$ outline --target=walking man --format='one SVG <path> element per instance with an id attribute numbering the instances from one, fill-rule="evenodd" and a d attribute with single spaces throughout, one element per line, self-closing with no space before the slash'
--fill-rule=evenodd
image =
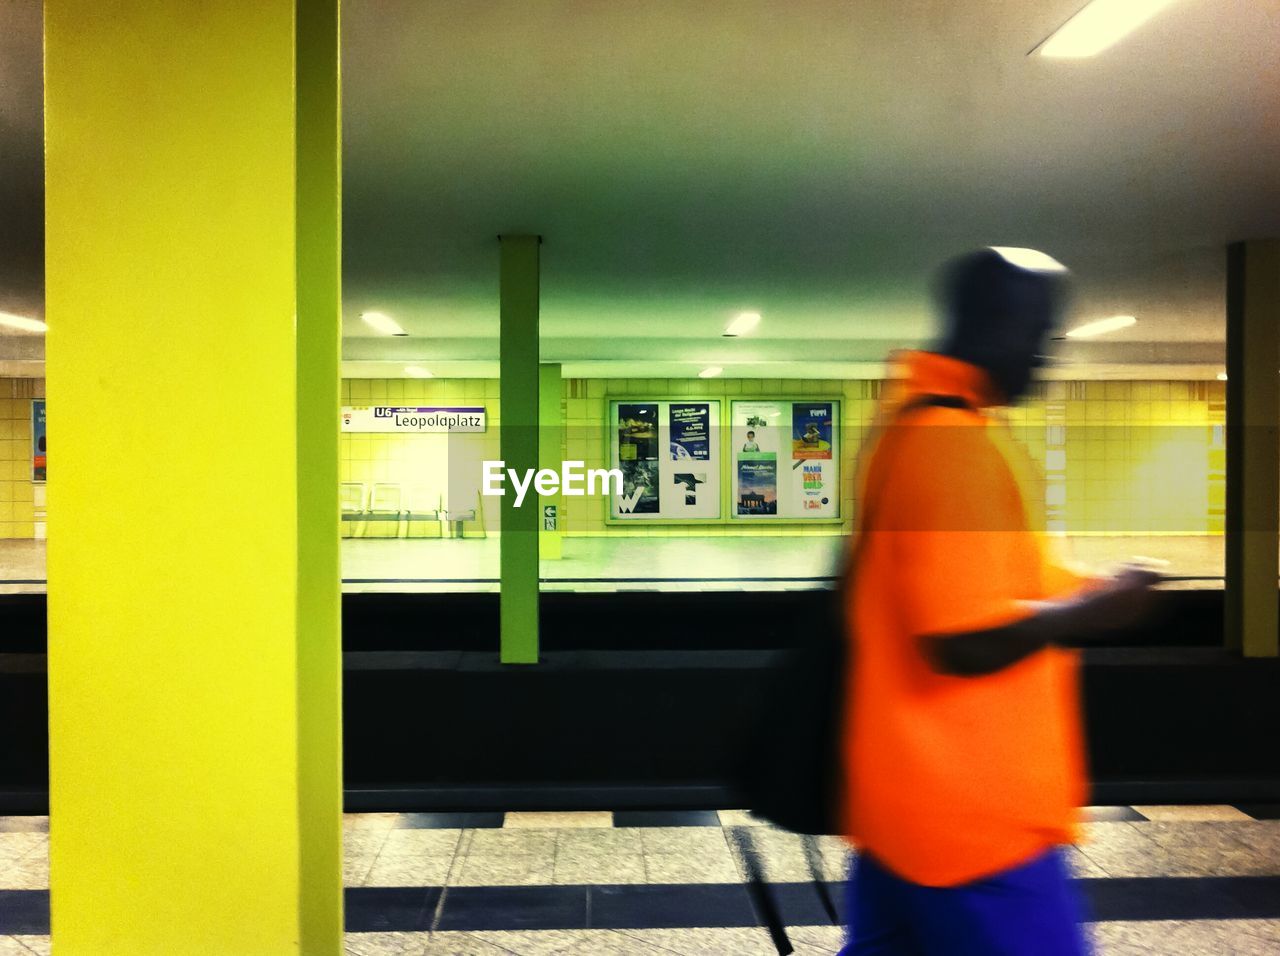
<path id="1" fill-rule="evenodd" d="M 861 851 L 848 888 L 850 932 L 844 954 L 910 954 L 914 956 L 1080 956 L 1088 951 L 1061 847 L 1075 840 L 1078 808 L 1086 797 L 1077 654 L 1059 645 L 1136 621 L 1158 576 L 1133 567 L 1103 580 L 1081 577 L 1054 563 L 1027 507 L 1026 492 L 984 409 L 1013 404 L 1027 392 L 1062 312 L 1066 268 L 1034 249 L 987 249 L 961 257 L 945 267 L 938 290 L 945 332 L 934 350 L 906 354 L 886 391 L 877 429 L 860 462 L 861 529 L 848 594 L 850 665 L 844 736 L 844 831 Z"/>

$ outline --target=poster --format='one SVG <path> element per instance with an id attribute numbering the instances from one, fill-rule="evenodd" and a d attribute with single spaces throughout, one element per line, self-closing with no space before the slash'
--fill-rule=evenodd
<path id="1" fill-rule="evenodd" d="M 810 514 L 828 511 L 837 490 L 831 481 L 830 472 L 835 471 L 823 460 L 802 460 L 800 468 L 801 486 L 801 506 L 803 511 Z"/>
<path id="2" fill-rule="evenodd" d="M 831 459 L 833 426 L 832 403 L 798 403 L 792 403 L 792 459 Z"/>
<path id="3" fill-rule="evenodd" d="M 839 402 L 832 400 L 776 400 L 750 399 L 731 403 L 733 462 L 732 519 L 814 520 L 839 518 L 840 493 L 839 448 Z"/>
<path id="4" fill-rule="evenodd" d="M 670 453 L 673 461 L 691 460 L 700 461 L 708 461 L 710 457 L 710 405 L 704 403 L 671 403 L 669 407 L 670 425 Z"/>
<path id="5" fill-rule="evenodd" d="M 749 452 L 739 454 L 737 461 L 737 496 L 736 509 L 738 515 L 777 515 L 777 455 L 770 452 Z"/>
<path id="6" fill-rule="evenodd" d="M 734 402 L 733 441 L 736 455 L 761 453 L 771 453 L 776 455 L 781 451 L 778 432 L 782 411 L 780 404 L 775 402 Z"/>
<path id="7" fill-rule="evenodd" d="M 656 460 L 658 456 L 658 403 L 626 403 L 618 405 L 618 417 L 617 421 L 619 461 L 623 462 Z"/>
<path id="8" fill-rule="evenodd" d="M 657 461 L 639 460 L 623 460 L 620 465 L 623 476 L 622 495 L 619 504 L 619 510 L 624 514 L 639 514 L 658 515 L 660 508 L 659 481 L 658 465 Z"/>
<path id="9" fill-rule="evenodd" d="M 32 481 L 37 482 L 45 482 L 47 478 L 47 449 L 45 400 L 37 399 L 32 401 Z"/>
<path id="10" fill-rule="evenodd" d="M 707 484 L 707 472 L 678 472 L 673 475 L 673 501 L 678 511 L 685 511 L 691 509 L 696 509 L 699 503 L 699 488 Z"/>
<path id="11" fill-rule="evenodd" d="M 611 521 L 673 520 L 680 521 L 717 521 L 723 517 L 720 446 L 721 402 L 715 399 L 688 400 L 626 399 L 609 401 L 610 467 L 622 472 L 622 494 L 612 494 L 608 514 Z"/>

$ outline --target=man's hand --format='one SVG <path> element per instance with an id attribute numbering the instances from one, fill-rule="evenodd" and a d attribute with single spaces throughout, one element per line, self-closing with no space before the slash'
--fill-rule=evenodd
<path id="1" fill-rule="evenodd" d="M 1152 588 L 1163 580 L 1163 575 L 1149 567 L 1137 564 L 1127 564 L 1121 566 L 1114 575 L 1104 578 L 1067 603 L 1076 605 L 1070 619 L 1079 637 L 1086 637 L 1094 633 L 1126 629 L 1135 626 L 1150 614 L 1154 602 Z"/>
<path id="2" fill-rule="evenodd" d="M 985 631 L 946 635 L 927 635 L 920 638 L 921 651 L 934 670 L 954 676 L 974 677 L 992 673 L 1014 664 L 1048 645 L 1088 639 L 1136 625 L 1150 612 L 1153 586 L 1163 580 L 1162 576 L 1148 566 L 1123 565 L 1114 575 L 1098 579 L 1083 591 L 1065 600 L 1025 602 L 1034 614 L 1013 624 Z"/>

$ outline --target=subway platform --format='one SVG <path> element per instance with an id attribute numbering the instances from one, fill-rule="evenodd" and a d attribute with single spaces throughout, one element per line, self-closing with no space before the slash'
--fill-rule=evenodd
<path id="1" fill-rule="evenodd" d="M 691 533 L 682 537 L 570 537 L 563 540 L 563 558 L 540 563 L 543 591 L 622 591 L 793 590 L 831 587 L 845 537 L 834 533 L 753 537 Z M 499 592 L 499 539 L 369 538 L 342 540 L 343 593 Z M 1167 589 L 1222 589 L 1225 552 L 1221 535 L 1073 535 L 1059 541 L 1063 555 L 1084 565 L 1097 567 L 1123 562 L 1138 555 L 1169 561 Z M 46 541 L 0 540 L 0 593 L 44 593 Z"/>
<path id="2" fill-rule="evenodd" d="M 766 826 L 741 811 L 596 811 L 588 812 L 392 813 L 345 815 L 346 952 L 352 956 L 549 956 L 631 954 L 638 956 L 768 956 L 776 951 L 753 909 L 742 879 L 744 851 L 756 854 L 788 926 L 795 952 L 804 956 L 833 953 L 842 939 L 824 911 L 798 837 Z M 1280 805 L 1086 807 L 1082 840 L 1066 854 L 1090 915 L 1089 932 L 1099 952 L 1112 956 L 1155 956 L 1161 954 L 1261 956 L 1280 951 Z M 0 817 L 0 956 L 49 955 L 47 817 Z M 840 838 L 818 837 L 821 873 L 837 902 L 851 854 Z"/>

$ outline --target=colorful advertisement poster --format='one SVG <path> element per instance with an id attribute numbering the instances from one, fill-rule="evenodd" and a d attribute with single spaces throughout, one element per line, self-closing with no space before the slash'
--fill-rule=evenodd
<path id="1" fill-rule="evenodd" d="M 45 400 L 37 399 L 32 402 L 32 434 L 33 438 L 32 461 L 32 480 L 36 482 L 45 482 L 47 478 L 47 450 Z"/>
<path id="2" fill-rule="evenodd" d="M 833 422 L 832 403 L 828 402 L 805 403 L 797 402 L 792 405 L 792 423 L 791 428 L 792 458 L 797 460 L 810 459 L 821 459 L 830 460 L 832 456 L 832 440 Z"/>
<path id="3" fill-rule="evenodd" d="M 738 402 L 733 405 L 734 413 L 732 435 L 735 456 L 762 453 L 778 453 L 782 451 L 779 445 L 779 425 L 786 423 L 781 421 L 784 406 L 775 402 Z"/>
<path id="4" fill-rule="evenodd" d="M 737 460 L 738 498 L 736 506 L 738 515 L 775 515 L 777 511 L 777 459 L 774 453 L 740 453 Z"/>
<path id="5" fill-rule="evenodd" d="M 658 459 L 658 403 L 624 403 L 618 405 L 618 441 L 619 460 L 623 463 L 635 461 L 652 461 Z"/>
<path id="6" fill-rule="evenodd" d="M 699 501 L 699 486 L 706 484 L 706 473 L 677 472 L 673 476 L 673 500 L 678 509 L 684 509 L 697 508 Z"/>
<path id="7" fill-rule="evenodd" d="M 670 451 L 671 459 L 676 462 L 688 460 L 705 461 L 710 460 L 710 406 L 706 403 L 671 403 L 669 407 L 670 431 Z"/>
<path id="8" fill-rule="evenodd" d="M 829 485 L 828 465 L 823 460 L 804 460 L 799 463 L 801 467 L 800 475 L 802 496 L 801 507 L 805 513 L 813 514 L 830 511 L 833 490 Z"/>
<path id="9" fill-rule="evenodd" d="M 623 479 L 622 495 L 618 500 L 618 511 L 622 514 L 657 514 L 660 510 L 659 470 L 657 461 L 625 459 L 620 462 Z"/>

